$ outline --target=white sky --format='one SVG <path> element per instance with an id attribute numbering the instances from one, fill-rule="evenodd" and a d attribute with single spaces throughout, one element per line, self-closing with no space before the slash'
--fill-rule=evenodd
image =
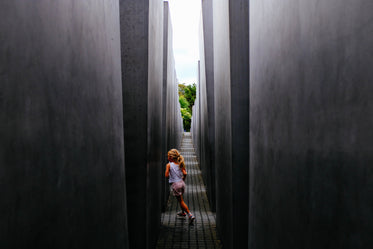
<path id="1" fill-rule="evenodd" d="M 199 57 L 198 32 L 199 28 L 201 4 L 201 0 L 168 0 L 169 4 L 173 31 L 173 44 L 177 77 L 180 83 L 184 83 L 188 84 L 197 83 L 197 78 L 198 76 L 197 69 Z"/>

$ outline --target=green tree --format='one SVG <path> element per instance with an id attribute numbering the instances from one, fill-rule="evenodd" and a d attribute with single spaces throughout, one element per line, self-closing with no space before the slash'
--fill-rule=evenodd
<path id="1" fill-rule="evenodd" d="M 190 106 L 191 108 L 194 104 L 196 96 L 196 84 L 191 84 L 193 85 L 187 85 L 184 90 L 184 95 L 187 100 L 190 104 Z"/>
<path id="2" fill-rule="evenodd" d="M 188 85 L 183 84 L 179 84 L 178 87 L 179 97 L 179 101 L 181 109 L 181 115 L 183 119 L 183 124 L 184 130 L 189 131 L 190 131 L 192 114 L 192 107 L 193 107 L 196 96 L 196 84 Z"/>
<path id="3" fill-rule="evenodd" d="M 185 97 L 186 96 L 181 95 L 180 97 L 179 95 L 179 101 L 181 108 L 189 108 L 189 104 L 190 105 L 188 101 Z"/>
<path id="4" fill-rule="evenodd" d="M 181 112 L 183 121 L 183 126 L 186 131 L 190 131 L 191 124 L 191 120 L 192 116 L 190 112 L 189 113 L 188 108 L 181 108 Z"/>

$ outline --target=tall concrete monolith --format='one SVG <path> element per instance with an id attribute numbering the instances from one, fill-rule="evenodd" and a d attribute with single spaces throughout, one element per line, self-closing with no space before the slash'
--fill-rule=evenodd
<path id="1" fill-rule="evenodd" d="M 373 24 L 372 20 L 373 2 L 364 0 L 348 1 L 270 1 L 251 1 L 251 50 L 250 63 L 251 104 L 250 217 L 250 248 L 285 248 L 344 248 L 359 249 L 372 247 L 373 216 L 372 207 L 373 199 L 372 190 L 373 140 L 372 125 L 373 102 L 371 95 L 373 91 L 373 46 Z"/>
<path id="2" fill-rule="evenodd" d="M 159 0 L 152 1 L 120 0 L 121 41 L 123 95 L 124 127 L 127 192 L 129 236 L 130 248 L 152 248 L 156 242 L 159 230 L 162 199 L 162 182 L 161 178 L 162 170 L 162 131 L 161 127 L 162 119 L 163 51 L 163 1 Z"/>
<path id="3" fill-rule="evenodd" d="M 166 172 L 165 171 L 165 166 L 168 162 L 167 157 L 167 153 L 170 149 L 175 148 L 179 149 L 180 144 L 183 131 L 179 100 L 178 97 L 178 85 L 175 68 L 175 62 L 173 48 L 173 31 L 169 6 L 168 2 L 164 2 L 164 12 L 163 55 L 163 75 L 162 110 L 162 173 Z M 162 209 L 164 212 L 169 196 L 169 184 L 166 178 L 162 175 L 162 201 L 163 199 Z"/>
<path id="4" fill-rule="evenodd" d="M 3 1 L 0 5 L 0 184 L 0 248 L 53 248 L 57 249 L 74 248 L 128 248 L 123 131 L 123 121 L 118 1 L 75 1 L 71 0 L 57 1 L 15 1 Z"/>
<path id="5" fill-rule="evenodd" d="M 212 211 L 216 211 L 216 201 L 215 158 L 215 118 L 214 95 L 214 62 L 213 39 L 213 15 L 212 0 L 202 0 L 202 10 L 203 44 L 204 70 L 206 82 L 207 125 L 208 126 L 207 133 L 206 145 L 208 148 L 208 152 L 206 158 L 206 165 L 209 170 L 205 178 L 210 178 L 207 180 L 208 184 L 207 191 L 208 193 L 209 201 Z"/>
<path id="6" fill-rule="evenodd" d="M 248 213 L 249 195 L 247 190 L 249 186 L 249 170 L 250 152 L 249 125 L 249 115 L 250 107 L 249 98 L 250 94 L 249 81 L 249 0 L 222 0 L 213 2 L 213 23 L 214 91 L 215 137 L 216 196 L 216 216 L 217 226 L 224 244 L 225 248 L 246 248 L 248 243 Z"/>

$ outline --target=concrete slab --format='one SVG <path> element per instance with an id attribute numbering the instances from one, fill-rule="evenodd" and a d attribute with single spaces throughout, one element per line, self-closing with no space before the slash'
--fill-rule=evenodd
<path id="1" fill-rule="evenodd" d="M 152 248 L 156 242 L 157 236 L 156 232 L 159 224 L 161 209 L 162 182 L 160 177 L 162 173 L 162 131 L 161 127 L 162 121 L 163 50 L 163 1 L 146 1 L 120 0 L 121 33 L 122 65 L 123 91 L 124 128 L 126 165 L 126 176 L 129 218 L 128 223 L 131 228 L 129 232 L 130 242 L 130 248 Z"/>
<path id="2" fill-rule="evenodd" d="M 62 248 L 128 248 L 123 136 L 119 23 L 119 10 L 118 1 L 75 1 L 71 0 L 59 1 L 25 1 L 13 0 L 0 3 L 0 127 L 0 196 L 0 248 Z"/>
<path id="3" fill-rule="evenodd" d="M 372 20 L 373 6 L 371 2 L 362 0 L 352 1 L 326 1 L 320 2 L 303 0 L 278 2 L 279 1 L 251 1 L 251 69 L 251 140 L 250 243 L 250 248 L 273 248 L 274 241 L 278 248 L 286 247 L 299 248 L 367 248 L 372 246 L 371 230 L 373 231 L 372 193 L 373 180 L 371 168 L 373 161 L 372 150 L 373 102 L 371 96 L 373 89 L 373 46 L 373 24 Z"/>
<path id="4" fill-rule="evenodd" d="M 175 69 L 175 62 L 173 50 L 173 33 L 170 12 L 168 2 L 164 2 L 164 35 L 163 42 L 164 40 L 163 51 L 163 72 L 162 113 L 162 154 L 162 172 L 165 172 L 165 166 L 168 162 L 167 157 L 167 152 L 173 148 L 179 148 L 181 140 L 183 134 L 182 121 L 178 96 L 178 84 Z M 166 183 L 163 176 L 162 179 L 162 198 L 163 202 L 162 206 L 163 212 L 167 203 L 169 192 L 169 187 L 167 181 Z"/>
<path id="5" fill-rule="evenodd" d="M 248 243 L 248 211 L 249 195 L 247 190 L 249 186 L 249 127 L 249 54 L 249 36 L 248 1 L 213 1 L 214 39 L 214 62 L 215 124 L 215 146 L 216 188 L 216 201 L 217 225 L 226 248 L 246 247 Z"/>

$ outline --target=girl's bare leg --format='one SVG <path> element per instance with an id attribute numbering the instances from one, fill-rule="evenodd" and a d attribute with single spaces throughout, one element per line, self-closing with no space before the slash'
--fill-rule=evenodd
<path id="1" fill-rule="evenodd" d="M 177 197 L 176 197 L 179 203 L 182 210 L 184 210 L 188 215 L 190 212 L 188 206 L 186 205 L 183 199 L 182 195 Z"/>

